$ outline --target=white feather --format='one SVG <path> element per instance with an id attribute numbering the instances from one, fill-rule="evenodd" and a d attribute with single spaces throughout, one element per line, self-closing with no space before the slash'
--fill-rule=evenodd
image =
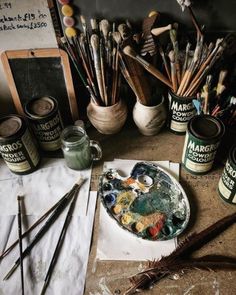
<path id="1" fill-rule="evenodd" d="M 181 6 L 182 10 L 183 12 L 185 8 L 191 5 L 191 1 L 189 0 L 177 0 L 178 4 Z"/>

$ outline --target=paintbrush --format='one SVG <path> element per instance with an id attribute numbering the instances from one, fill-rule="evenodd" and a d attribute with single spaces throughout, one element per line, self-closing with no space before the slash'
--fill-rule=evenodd
<path id="1" fill-rule="evenodd" d="M 201 66 L 198 72 L 195 76 L 191 83 L 190 88 L 198 79 L 199 81 L 199 78 L 205 70 L 207 66 L 211 63 L 212 60 L 216 55 L 221 43 L 222 43 L 223 39 L 217 39 L 216 43 L 214 48 L 205 61 Z"/>
<path id="2" fill-rule="evenodd" d="M 184 11 L 186 7 L 187 7 L 193 24 L 196 29 L 198 36 L 201 37 L 203 35 L 199 25 L 197 21 L 193 11 L 191 7 L 191 1 L 189 0 L 177 0 L 178 4 L 181 6 L 182 10 L 183 11 Z"/>
<path id="3" fill-rule="evenodd" d="M 131 37 L 130 28 L 125 24 L 120 24 L 118 27 L 118 31 L 121 35 L 122 40 L 125 40 Z"/>
<path id="4" fill-rule="evenodd" d="M 172 85 L 173 91 L 175 94 L 177 90 L 177 78 L 176 74 L 175 59 L 175 54 L 173 50 L 171 50 L 168 55 L 170 60 L 171 68 L 171 80 L 173 87 Z"/>
<path id="5" fill-rule="evenodd" d="M 67 193 L 56 203 L 45 213 L 32 225 L 22 234 L 22 238 L 26 237 L 29 233 L 43 221 L 48 215 L 54 211 L 63 200 L 67 197 L 68 193 Z M 18 239 L 10 245 L 0 256 L 0 260 L 2 259 L 9 254 L 12 249 L 19 243 L 19 239 Z"/>
<path id="6" fill-rule="evenodd" d="M 157 27 L 152 29 L 151 32 L 154 36 L 158 36 L 162 34 L 167 31 L 170 31 L 172 29 L 172 25 L 170 23 L 169 25 L 162 27 Z"/>
<path id="7" fill-rule="evenodd" d="M 120 45 L 122 41 L 121 38 L 121 34 L 118 32 L 113 32 L 112 34 L 113 40 L 114 40 L 116 44 L 116 49 L 114 46 L 113 51 L 113 61 L 112 68 L 113 72 L 112 85 L 112 102 L 115 102 L 117 97 L 118 80 L 119 78 L 118 67 L 119 55 Z M 123 65 L 124 67 L 124 64 Z"/>
<path id="8" fill-rule="evenodd" d="M 136 61 L 130 57 L 126 55 L 124 55 L 124 59 L 134 86 L 136 90 L 135 94 L 139 93 L 138 94 L 137 98 L 141 104 L 145 105 L 149 105 L 150 97 L 151 97 L 150 86 L 145 76 L 143 67 Z M 118 26 L 118 29 L 122 39 L 122 42 L 121 47 L 132 44 L 132 46 L 134 42 L 130 33 L 130 31 L 126 24 L 122 24 Z"/>
<path id="9" fill-rule="evenodd" d="M 92 31 L 92 34 L 99 34 L 99 31 L 97 21 L 97 20 L 93 18 L 91 19 L 90 20 L 91 27 Z"/>
<path id="10" fill-rule="evenodd" d="M 167 62 L 164 51 L 160 43 L 158 43 L 158 46 L 159 52 L 162 58 L 165 69 L 166 72 L 169 80 L 171 81 L 171 76 L 168 63 Z"/>
<path id="11" fill-rule="evenodd" d="M 226 87 L 225 88 L 224 82 L 228 73 L 228 71 L 226 70 L 221 70 L 219 76 L 218 82 L 216 88 L 216 96 L 219 97 L 220 97 L 221 93 L 222 94 Z"/>
<path id="12" fill-rule="evenodd" d="M 101 39 L 100 40 L 99 48 L 99 52 L 101 67 L 101 72 L 102 84 L 104 99 L 105 106 L 108 106 L 108 99 L 106 86 L 105 77 L 105 71 L 104 58 L 103 45 Z"/>
<path id="13" fill-rule="evenodd" d="M 120 65 L 121 72 L 125 79 L 128 83 L 131 88 L 134 92 L 138 100 L 139 100 L 139 93 L 135 86 L 135 82 L 133 81 L 127 66 L 121 52 L 120 51 L 120 46 L 122 41 L 121 38 L 121 34 L 118 32 L 113 32 L 112 35 L 114 41 L 117 45 L 116 55 L 117 54 L 118 54 Z M 115 59 L 114 57 L 112 68 L 115 69 Z M 113 70 L 113 75 L 115 75 L 114 71 Z M 113 90 L 114 86 L 114 84 L 112 87 Z M 114 79 L 113 77 L 113 81 L 114 83 Z M 113 50 L 115 49 L 114 47 Z M 112 92 L 113 94 L 113 91 Z"/>
<path id="14" fill-rule="evenodd" d="M 88 63 L 90 70 L 91 73 L 93 73 L 92 58 L 92 50 L 90 42 L 89 34 L 88 31 L 85 17 L 82 15 L 80 15 L 80 20 L 82 25 L 83 31 L 85 37 L 83 41 L 84 49 L 86 53 Z"/>
<path id="15" fill-rule="evenodd" d="M 209 114 L 209 98 L 213 77 L 212 75 L 208 75 L 206 79 L 206 83 L 203 87 L 204 101 L 204 105 L 203 110 L 204 114 Z"/>
<path id="16" fill-rule="evenodd" d="M 217 60 L 221 57 L 223 52 L 225 48 L 223 45 L 224 44 L 218 45 L 216 53 L 214 54 L 209 62 L 206 66 L 201 69 L 201 67 L 198 73 L 193 80 L 188 90 L 184 95 L 189 96 L 187 95 L 191 95 L 195 93 L 197 88 L 199 87 L 202 82 L 202 81 L 211 69 Z M 196 76 L 198 76 L 197 80 L 196 77 Z M 199 77 L 199 73 L 200 71 L 200 75 Z"/>
<path id="17" fill-rule="evenodd" d="M 94 34 L 92 34 L 90 40 L 91 45 L 92 47 L 94 60 L 94 64 L 97 81 L 100 95 L 103 102 L 105 105 L 105 98 L 103 86 L 103 82 L 101 64 L 100 55 L 99 50 L 100 44 L 98 35 Z"/>
<path id="18" fill-rule="evenodd" d="M 37 243 L 44 235 L 49 229 L 50 227 L 55 221 L 63 211 L 66 206 L 73 196 L 75 191 L 79 185 L 78 181 L 68 193 L 65 198 L 61 201 L 54 211 L 42 227 L 36 234 L 31 242 L 23 252 L 22 255 L 22 259 L 24 259 L 29 254 L 32 249 Z M 20 258 L 18 258 L 15 262 L 14 266 L 11 269 L 4 278 L 3 280 L 6 280 L 10 278 L 10 277 L 14 272 L 20 264 Z"/>
<path id="19" fill-rule="evenodd" d="M 21 279 L 21 283 L 22 295 L 24 295 L 24 270 L 23 265 L 22 244 L 22 230 L 21 213 L 21 205 L 22 197 L 20 196 L 17 197 L 18 205 L 18 233 L 19 243 L 20 261 Z"/>
<path id="20" fill-rule="evenodd" d="M 179 60 L 179 50 L 177 38 L 177 30 L 173 28 L 169 31 L 171 41 L 173 48 L 175 57 L 174 58 L 174 65 L 176 70 L 177 84 L 177 88 L 179 84 L 180 84 L 181 80 L 181 70 Z"/>
<path id="21" fill-rule="evenodd" d="M 154 76 L 165 84 L 169 87 L 172 88 L 172 85 L 168 79 L 159 71 L 156 68 L 146 61 L 140 56 L 139 56 L 131 46 L 128 45 L 123 48 L 123 52 L 127 55 L 135 60 L 141 65 L 149 72 Z"/>
<path id="22" fill-rule="evenodd" d="M 188 42 L 186 46 L 185 55 L 185 57 L 183 66 L 182 70 L 181 79 L 182 80 L 186 71 L 188 67 L 189 55 L 191 44 Z"/>
<path id="23" fill-rule="evenodd" d="M 44 284 L 42 290 L 40 294 L 42 295 L 45 294 L 46 290 L 51 278 L 53 270 L 56 264 L 65 236 L 67 229 L 71 220 L 74 209 L 78 194 L 80 188 L 84 181 L 83 179 L 80 179 L 78 183 L 78 186 L 75 191 L 69 208 L 67 214 L 62 228 L 60 234 L 57 244 L 55 249 L 50 263 L 44 280 Z"/>
<path id="24" fill-rule="evenodd" d="M 68 47 L 66 42 L 65 38 L 61 38 L 62 45 L 66 51 L 74 65 L 76 70 L 77 71 L 82 82 L 88 91 L 90 95 L 92 100 L 93 100 L 95 104 L 99 104 L 98 100 L 93 91 L 84 77 L 84 76 L 78 65 L 78 64 L 75 59 Z"/>
<path id="25" fill-rule="evenodd" d="M 182 96 L 188 87 L 190 81 L 193 75 L 196 68 L 197 63 L 198 65 L 199 58 L 201 54 L 202 44 L 203 40 L 201 39 L 199 40 L 198 40 L 194 53 L 194 55 L 191 63 L 189 67 L 185 73 L 185 74 L 181 82 L 177 92 L 177 95 Z"/>

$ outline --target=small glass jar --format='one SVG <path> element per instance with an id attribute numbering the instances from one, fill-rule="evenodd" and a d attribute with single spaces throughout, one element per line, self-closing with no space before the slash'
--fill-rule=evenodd
<path id="1" fill-rule="evenodd" d="M 102 152 L 100 144 L 96 141 L 90 140 L 86 132 L 82 127 L 78 126 L 69 126 L 63 130 L 61 134 L 62 149 L 67 166 L 72 169 L 77 170 L 82 170 L 90 167 L 93 160 L 94 161 L 100 160 L 102 156 Z M 94 150 L 97 150 L 95 155 Z"/>

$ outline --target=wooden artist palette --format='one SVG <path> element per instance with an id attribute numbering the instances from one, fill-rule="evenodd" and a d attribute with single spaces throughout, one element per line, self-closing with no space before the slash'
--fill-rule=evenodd
<path id="1" fill-rule="evenodd" d="M 99 194 L 103 204 L 110 216 L 115 219 L 122 228 L 127 230 L 135 235 L 144 239 L 155 241 L 166 240 L 171 239 L 179 235 L 186 227 L 189 221 L 190 211 L 189 203 L 185 193 L 179 182 L 167 172 L 158 166 L 151 163 L 139 162 L 133 168 L 129 177 L 125 179 L 119 175 L 118 171 L 114 169 L 110 169 L 103 173 L 100 180 L 99 189 Z"/>

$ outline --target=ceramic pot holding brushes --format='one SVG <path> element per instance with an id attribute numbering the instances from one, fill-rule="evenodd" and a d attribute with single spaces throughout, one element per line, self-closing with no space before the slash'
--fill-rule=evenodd
<path id="1" fill-rule="evenodd" d="M 161 129 L 164 125 L 166 121 L 167 115 L 166 109 L 164 103 L 164 97 L 162 97 L 161 101 L 159 104 L 152 106 L 148 106 L 144 105 L 138 101 L 136 103 L 133 110 L 133 119 L 140 132 L 144 135 L 149 136 L 151 136 L 159 133 Z"/>
<path id="2" fill-rule="evenodd" d="M 127 107 L 124 101 L 123 100 L 119 100 L 116 104 L 109 106 L 102 106 L 96 105 L 92 100 L 89 104 L 87 108 L 87 115 L 91 123 L 100 133 L 105 134 L 114 134 L 119 132 L 125 123 L 127 116 Z"/>

